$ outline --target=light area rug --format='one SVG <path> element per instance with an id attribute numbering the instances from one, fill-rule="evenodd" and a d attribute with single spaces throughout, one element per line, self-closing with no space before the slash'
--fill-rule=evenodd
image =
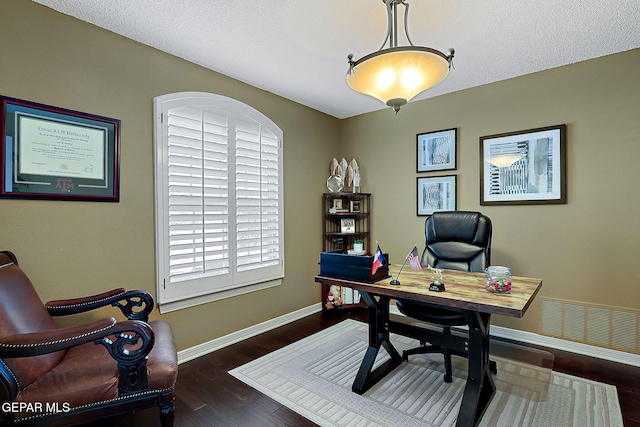
<path id="1" fill-rule="evenodd" d="M 409 361 L 394 370 L 363 395 L 359 395 L 351 391 L 351 386 L 368 345 L 368 325 L 358 321 L 347 320 L 232 370 L 230 374 L 268 396 L 321 426 L 381 426 L 398 427 L 421 426 L 455 426 L 466 378 L 466 360 L 454 357 L 453 383 L 443 383 L 444 366 L 441 355 L 412 356 Z M 535 369 L 523 368 L 501 359 L 498 363 L 498 374 L 495 378 L 498 389 L 479 426 L 541 426 L 612 427 L 623 426 L 616 387 L 609 385 L 555 372 L 548 375 L 549 387 L 540 394 L 539 383 L 546 382 L 544 375 Z M 398 351 L 417 346 L 415 340 L 392 334 L 392 341 Z M 380 364 L 389 357 L 382 349 L 375 363 Z M 519 393 L 508 392 L 510 385 Z M 523 393 L 528 387 L 530 383 L 534 389 Z M 514 383 L 514 375 L 521 378 Z M 500 378 L 501 373 L 511 376 Z"/>

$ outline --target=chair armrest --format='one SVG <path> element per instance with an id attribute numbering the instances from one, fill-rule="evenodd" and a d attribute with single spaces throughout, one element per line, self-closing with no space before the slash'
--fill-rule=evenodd
<path id="1" fill-rule="evenodd" d="M 123 288 L 118 288 L 113 290 L 92 296 L 70 299 L 49 301 L 44 306 L 52 316 L 60 316 L 81 313 L 109 305 L 118 307 L 129 320 L 140 320 L 144 322 L 148 322 L 148 318 L 154 306 L 153 298 L 148 292 L 141 290 L 137 290 L 127 291 Z M 134 309 L 142 307 L 142 309 L 134 310 Z"/>
<path id="2" fill-rule="evenodd" d="M 0 358 L 30 357 L 62 350 L 89 342 L 104 345 L 112 357 L 116 361 L 119 372 L 119 396 L 147 390 L 148 386 L 146 367 L 147 357 L 153 347 L 155 338 L 153 330 L 147 323 L 135 320 L 129 320 L 122 322 L 118 322 L 113 318 L 105 318 L 87 324 L 41 332 L 15 335 L 4 337 L 0 340 Z"/>
<path id="3" fill-rule="evenodd" d="M 108 337 L 95 340 L 95 344 L 101 344 L 105 346 L 111 355 L 117 362 L 117 366 L 119 371 L 118 390 L 119 396 L 123 396 L 148 390 L 148 380 L 146 367 L 148 356 L 152 349 L 155 341 L 155 336 L 153 330 L 147 323 L 136 320 L 130 320 L 118 323 L 113 329 L 116 333 L 114 342 Z M 140 339 L 141 344 L 133 349 L 132 347 L 137 344 Z M 135 334 L 130 335 L 131 331 Z M 130 349 L 126 348 L 128 345 Z"/>
<path id="4" fill-rule="evenodd" d="M 35 356 L 45 354 L 62 350 L 111 335 L 115 332 L 111 331 L 117 323 L 114 318 L 106 318 L 85 324 L 39 332 L 13 335 L 4 337 L 0 339 L 0 358 L 25 357 Z"/>

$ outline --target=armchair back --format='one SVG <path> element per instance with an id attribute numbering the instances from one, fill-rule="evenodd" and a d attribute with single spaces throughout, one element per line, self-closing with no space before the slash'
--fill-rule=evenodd
<path id="1" fill-rule="evenodd" d="M 17 334 L 40 332 L 57 329 L 58 327 L 42 303 L 31 282 L 14 261 L 5 252 L 0 259 L 0 343 L 2 338 Z M 48 372 L 61 361 L 66 351 L 62 350 L 56 352 L 33 357 L 25 357 L 5 359 L 0 359 L 3 365 L 9 368 L 19 388 L 25 387 Z M 0 366 L 0 370 L 5 370 L 4 366 Z"/>

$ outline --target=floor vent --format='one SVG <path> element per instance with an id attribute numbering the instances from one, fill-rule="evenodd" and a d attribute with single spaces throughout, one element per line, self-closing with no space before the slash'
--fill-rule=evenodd
<path id="1" fill-rule="evenodd" d="M 617 350 L 640 354 L 640 310 L 585 303 L 541 297 L 542 303 L 542 323 L 541 328 L 542 334 L 555 337 Z"/>

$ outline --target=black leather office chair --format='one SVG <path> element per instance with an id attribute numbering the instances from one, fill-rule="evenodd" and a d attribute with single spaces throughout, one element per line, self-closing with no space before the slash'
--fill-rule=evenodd
<path id="1" fill-rule="evenodd" d="M 425 232 L 426 246 L 423 252 L 421 260 L 423 267 L 429 265 L 434 268 L 458 270 L 476 272 L 483 272 L 490 263 L 490 251 L 492 231 L 492 225 L 490 219 L 478 212 L 453 211 L 451 212 L 437 212 L 425 220 Z M 441 325 L 445 334 L 451 334 L 451 327 L 467 324 L 461 311 L 456 309 L 446 309 L 426 303 L 406 300 L 397 300 L 396 304 L 399 311 L 409 317 L 426 322 Z M 445 371 L 444 382 L 452 382 L 451 354 L 455 354 L 464 357 L 468 357 L 466 353 L 455 351 L 442 346 L 425 346 L 426 342 L 421 342 L 421 347 L 403 351 L 403 358 L 407 361 L 410 354 L 443 353 L 445 361 Z M 491 372 L 496 372 L 496 364 L 491 361 Z"/>

